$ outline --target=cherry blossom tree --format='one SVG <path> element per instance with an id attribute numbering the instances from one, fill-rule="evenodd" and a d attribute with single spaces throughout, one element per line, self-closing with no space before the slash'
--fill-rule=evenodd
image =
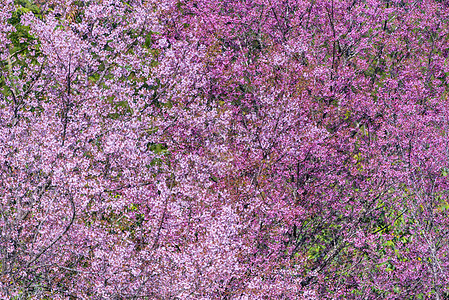
<path id="1" fill-rule="evenodd" d="M 0 16 L 0 225 L 0 296 L 8 299 L 448 299 L 448 229 L 449 119 L 447 86 L 448 62 L 448 5 L 443 1 L 344 0 L 320 1 L 285 0 L 229 1 L 115 0 L 5 1 Z"/>

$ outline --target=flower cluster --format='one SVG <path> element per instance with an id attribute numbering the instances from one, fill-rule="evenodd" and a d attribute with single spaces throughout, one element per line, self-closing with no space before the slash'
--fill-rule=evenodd
<path id="1" fill-rule="evenodd" d="M 3 0 L 0 21 L 0 299 L 415 299 L 443 299 L 449 297 L 449 206 L 448 201 L 449 145 L 448 57 L 449 51 L 449 7 L 441 1 L 329 0 L 139 0 L 21 1 Z"/>

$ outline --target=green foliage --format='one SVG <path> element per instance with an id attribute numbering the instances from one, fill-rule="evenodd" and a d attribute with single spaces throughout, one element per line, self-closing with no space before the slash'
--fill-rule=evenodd
<path id="1" fill-rule="evenodd" d="M 32 12 L 37 18 L 43 19 L 43 15 L 39 7 L 28 0 L 15 0 L 15 2 L 17 9 L 13 12 L 12 16 L 8 21 L 17 31 L 10 33 L 9 38 L 13 45 L 12 54 L 19 51 L 23 51 L 30 46 L 30 41 L 34 41 L 35 39 L 29 32 L 29 27 L 21 24 L 21 18 L 24 14 Z"/>

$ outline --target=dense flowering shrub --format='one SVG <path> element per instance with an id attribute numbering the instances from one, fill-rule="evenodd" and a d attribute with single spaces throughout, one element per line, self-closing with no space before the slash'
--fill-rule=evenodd
<path id="1" fill-rule="evenodd" d="M 449 7 L 445 1 L 375 0 L 216 0 L 105 0 L 57 1 L 3 0 L 0 21 L 0 297 L 10 299 L 449 299 L 448 217 L 449 125 L 448 77 L 449 73 Z"/>

